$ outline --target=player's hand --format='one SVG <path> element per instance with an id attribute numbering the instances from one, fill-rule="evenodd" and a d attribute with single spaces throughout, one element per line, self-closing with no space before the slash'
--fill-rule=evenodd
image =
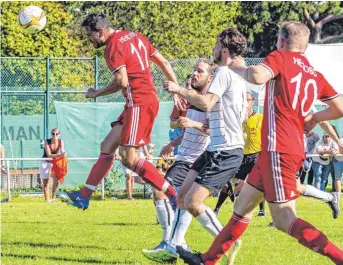
<path id="1" fill-rule="evenodd" d="M 169 92 L 172 93 L 177 93 L 181 90 L 180 89 L 179 85 L 171 81 L 165 81 L 163 85 L 164 89 Z"/>
<path id="2" fill-rule="evenodd" d="M 93 88 L 89 88 L 86 93 L 86 95 L 85 93 L 86 98 L 96 98 L 97 96 L 97 92 L 96 92 L 97 90 Z"/>
<path id="3" fill-rule="evenodd" d="M 306 135 L 310 133 L 314 128 L 316 126 L 317 122 L 312 114 L 311 114 L 306 117 L 305 116 L 304 125 L 304 131 Z"/>
<path id="4" fill-rule="evenodd" d="M 176 94 L 173 94 L 173 98 L 174 104 L 179 111 L 186 111 L 187 109 L 187 101 L 183 98 Z"/>
<path id="5" fill-rule="evenodd" d="M 166 160 L 167 159 L 170 157 L 174 149 L 173 145 L 170 143 L 168 144 L 164 147 L 163 148 L 161 151 L 160 156 L 164 159 Z"/>
<path id="6" fill-rule="evenodd" d="M 63 152 L 62 155 L 62 157 L 67 157 L 67 153 L 65 152 Z"/>
<path id="7" fill-rule="evenodd" d="M 179 126 L 183 129 L 188 128 L 193 128 L 194 126 L 194 122 L 190 119 L 186 117 L 179 117 L 178 122 Z"/>

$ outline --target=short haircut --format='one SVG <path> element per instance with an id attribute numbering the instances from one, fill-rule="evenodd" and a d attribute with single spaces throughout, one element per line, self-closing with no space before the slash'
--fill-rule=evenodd
<path id="1" fill-rule="evenodd" d="M 310 31 L 308 27 L 304 24 L 300 22 L 294 21 L 288 21 L 290 22 L 285 22 L 281 24 L 280 29 L 280 36 L 281 36 L 285 39 L 287 47 L 292 48 L 297 48 L 301 50 L 305 50 L 308 44 L 309 39 L 310 35 Z"/>
<path id="2" fill-rule="evenodd" d="M 59 132 L 61 131 L 57 128 L 53 128 L 51 131 L 51 133 L 54 132 Z"/>
<path id="3" fill-rule="evenodd" d="M 209 65 L 208 72 L 209 70 L 210 75 L 214 75 L 214 74 L 218 67 L 219 66 L 212 61 L 213 60 L 205 59 L 201 59 L 199 60 L 198 60 L 197 64 L 201 63 L 202 62 L 203 62 Z"/>
<path id="4" fill-rule="evenodd" d="M 108 19 L 105 14 L 99 13 L 91 13 L 85 18 L 81 24 L 81 26 L 89 29 L 90 30 L 94 32 L 98 32 L 100 29 L 105 28 L 109 28 L 111 27 L 110 23 Z"/>
<path id="5" fill-rule="evenodd" d="M 237 29 L 231 28 L 227 28 L 218 35 L 219 40 L 221 43 L 223 47 L 228 49 L 230 54 L 230 57 L 238 56 L 246 52 L 247 48 L 247 42 L 245 37 Z"/>
<path id="6" fill-rule="evenodd" d="M 252 91 L 248 90 L 246 93 L 250 94 L 252 97 L 254 101 L 255 98 Z"/>

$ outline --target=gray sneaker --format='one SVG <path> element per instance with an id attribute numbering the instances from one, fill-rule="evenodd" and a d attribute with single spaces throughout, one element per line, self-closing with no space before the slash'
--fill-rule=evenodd
<path id="1" fill-rule="evenodd" d="M 338 192 L 332 192 L 333 197 L 332 201 L 328 202 L 329 205 L 332 211 L 333 217 L 335 219 L 337 218 L 340 212 L 340 208 L 339 201 L 340 196 Z"/>

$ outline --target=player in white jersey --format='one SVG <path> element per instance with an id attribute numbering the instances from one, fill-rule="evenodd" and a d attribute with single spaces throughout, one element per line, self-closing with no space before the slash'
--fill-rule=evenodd
<path id="1" fill-rule="evenodd" d="M 194 161 L 201 155 L 208 145 L 210 141 L 208 129 L 203 127 L 203 123 L 207 120 L 207 116 L 206 112 L 191 105 L 188 110 L 185 117 L 180 117 L 177 122 L 184 131 L 182 135 L 175 139 L 169 144 L 163 148 L 161 154 L 163 158 L 167 159 L 173 148 L 180 145 L 173 165 L 168 170 L 165 177 L 176 189 L 180 188 L 186 177 Z M 176 210 L 174 220 L 174 215 L 167 197 L 161 192 L 156 192 L 154 196 L 156 208 L 163 231 L 163 235 L 162 242 L 156 247 L 150 250 L 142 250 L 143 254 L 148 258 L 152 260 L 159 261 L 160 252 L 169 244 L 174 247 L 179 246 L 187 247 L 184 237 L 193 217 L 186 210 L 180 209 Z M 200 60 L 195 67 L 191 82 L 191 86 L 196 93 L 205 94 L 211 82 L 217 66 L 212 62 L 208 60 Z M 168 261 L 176 260 L 174 256 L 165 260 Z"/>
<path id="2" fill-rule="evenodd" d="M 217 40 L 213 53 L 214 61 L 220 65 L 216 72 L 206 95 L 200 95 L 188 90 L 181 88 L 173 82 L 165 82 L 164 86 L 167 91 L 180 95 L 193 105 L 207 112 L 208 112 L 211 142 L 207 148 L 194 163 L 185 180 L 177 196 L 177 208 L 187 210 L 191 213 L 210 234 L 214 236 L 218 235 L 222 228 L 222 226 L 214 213 L 209 207 L 204 204 L 204 200 L 214 192 L 220 190 L 236 173 L 242 162 L 244 144 L 242 123 L 246 116 L 247 101 L 246 100 L 246 83 L 241 77 L 228 68 L 235 61 L 245 61 L 238 56 L 245 52 L 247 46 L 245 37 L 237 30 L 232 28 L 228 28 L 219 34 Z M 167 250 L 176 257 L 178 256 L 175 249 L 167 248 Z"/>

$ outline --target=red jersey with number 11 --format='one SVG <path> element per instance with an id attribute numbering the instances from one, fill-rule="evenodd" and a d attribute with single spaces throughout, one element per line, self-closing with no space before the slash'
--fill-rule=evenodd
<path id="1" fill-rule="evenodd" d="M 322 101 L 331 100 L 339 94 L 334 90 L 321 73 L 314 70 L 303 53 L 282 51 L 274 51 L 267 56 L 261 65 L 265 66 L 271 73 L 273 77 L 266 85 L 266 92 L 264 106 L 264 118 L 262 128 L 262 150 L 305 156 L 303 134 L 304 136 L 304 119 L 310 112 L 312 106 L 318 98 Z"/>
<path id="2" fill-rule="evenodd" d="M 125 66 L 128 76 L 129 85 L 121 91 L 126 100 L 126 106 L 129 107 L 145 105 L 158 102 L 158 94 L 154 84 L 150 66 L 150 57 L 157 53 L 157 51 L 146 37 L 138 33 L 121 30 L 118 30 L 112 33 L 108 39 L 105 52 L 105 60 L 111 72 L 116 73 L 121 68 Z"/>

